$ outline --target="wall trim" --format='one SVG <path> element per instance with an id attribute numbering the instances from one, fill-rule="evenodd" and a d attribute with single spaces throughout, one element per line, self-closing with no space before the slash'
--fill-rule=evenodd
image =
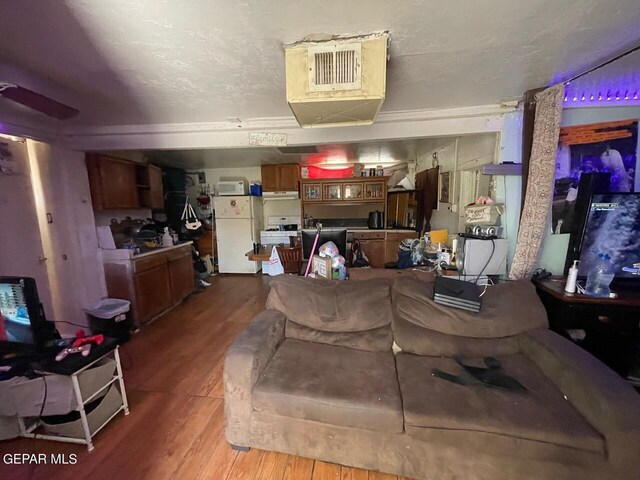
<path id="1" fill-rule="evenodd" d="M 86 151 L 99 150 L 179 149 L 196 148 L 250 148 L 248 132 L 270 132 L 287 134 L 287 145 L 322 144 L 344 142 L 355 142 L 443 136 L 452 136 L 498 132 L 502 130 L 503 114 L 517 110 L 513 105 L 494 104 L 458 108 L 381 112 L 373 125 L 353 127 L 319 128 L 302 129 L 292 116 L 249 119 L 239 124 L 227 122 L 210 122 L 171 124 L 121 125 L 94 127 L 73 126 L 61 128 L 59 132 L 46 131 L 4 121 L 8 133 L 63 144 L 69 149 Z"/>

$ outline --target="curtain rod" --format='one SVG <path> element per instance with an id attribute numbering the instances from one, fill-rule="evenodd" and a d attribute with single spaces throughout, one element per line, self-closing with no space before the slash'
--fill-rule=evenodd
<path id="1" fill-rule="evenodd" d="M 621 59 L 639 50 L 640 50 L 640 45 L 639 45 L 625 52 L 620 54 L 613 58 L 588 70 L 576 75 L 569 79 L 561 83 L 566 85 L 586 75 L 604 67 Z"/>

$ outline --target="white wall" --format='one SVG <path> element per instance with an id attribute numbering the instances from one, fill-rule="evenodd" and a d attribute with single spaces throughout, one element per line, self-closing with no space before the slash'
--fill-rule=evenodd
<path id="1" fill-rule="evenodd" d="M 448 229 L 450 237 L 460 232 L 460 215 L 464 207 L 460 202 L 461 186 L 461 171 L 467 171 L 479 169 L 483 164 L 496 162 L 496 152 L 497 138 L 496 134 L 489 133 L 485 134 L 433 139 L 427 139 L 420 141 L 417 147 L 417 171 L 419 172 L 430 168 L 434 165 L 433 154 L 437 153 L 437 160 L 440 167 L 440 174 L 450 172 L 450 203 L 438 202 L 438 207 L 433 213 L 431 220 L 432 229 Z"/>
<path id="2" fill-rule="evenodd" d="M 507 266 L 509 270 L 515 252 L 515 248 L 519 226 L 522 200 L 522 175 L 494 175 L 493 182 L 494 199 L 505 206 L 505 212 L 502 217 L 503 236 L 508 240 Z M 522 123 L 523 119 L 522 111 L 504 114 L 503 130 L 500 134 L 498 153 L 498 163 L 512 162 L 522 164 Z"/>

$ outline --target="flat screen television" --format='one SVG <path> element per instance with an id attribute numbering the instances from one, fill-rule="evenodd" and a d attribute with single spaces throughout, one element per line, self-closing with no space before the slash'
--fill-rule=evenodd
<path id="1" fill-rule="evenodd" d="M 640 280 L 640 193 L 593 193 L 588 211 L 580 248 L 580 261 L 578 275 L 585 278 L 596 260 L 599 253 L 604 253 L 609 255 L 614 268 L 616 282 L 627 280 Z"/>
<path id="2" fill-rule="evenodd" d="M 39 299 L 35 279 L 28 277 L 5 277 L 0 277 L 0 314 L 1 318 L 0 327 L 0 341 L 2 350 L 27 350 L 40 351 L 44 349 L 47 343 L 60 337 L 53 323 L 46 320 L 43 308 Z"/>

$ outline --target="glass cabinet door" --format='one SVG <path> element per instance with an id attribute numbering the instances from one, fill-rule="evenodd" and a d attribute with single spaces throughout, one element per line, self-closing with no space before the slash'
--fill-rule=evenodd
<path id="1" fill-rule="evenodd" d="M 336 201 L 342 199 L 342 185 L 338 183 L 339 184 L 335 184 L 325 183 L 323 186 L 323 201 Z"/>
<path id="2" fill-rule="evenodd" d="M 343 196 L 344 200 L 363 200 L 363 182 L 357 182 L 355 183 L 345 183 L 343 186 Z"/>
<path id="3" fill-rule="evenodd" d="M 322 199 L 321 184 L 303 184 L 303 201 L 321 201 Z"/>
<path id="4" fill-rule="evenodd" d="M 384 197 L 384 189 L 385 185 L 384 182 L 367 182 L 365 185 L 365 200 L 382 200 Z"/>

